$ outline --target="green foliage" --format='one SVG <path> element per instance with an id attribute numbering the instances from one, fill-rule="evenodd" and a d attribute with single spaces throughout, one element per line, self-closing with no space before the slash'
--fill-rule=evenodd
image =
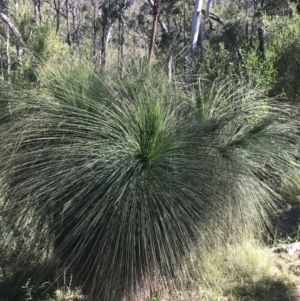
<path id="1" fill-rule="evenodd" d="M 51 24 L 47 22 L 41 24 L 37 24 L 34 32 L 34 36 L 31 39 L 28 45 L 33 54 L 43 62 L 49 62 L 47 61 L 54 62 L 59 60 L 60 56 L 67 54 L 67 46 L 62 43 L 58 38 L 55 33 L 55 31 Z"/>
<path id="2" fill-rule="evenodd" d="M 12 48 L 11 50 L 15 58 L 16 63 L 12 71 L 11 79 L 15 89 L 26 89 L 35 87 L 37 80 L 37 69 L 42 67 L 49 68 L 54 68 L 66 58 L 67 50 L 67 46 L 63 44 L 55 33 L 53 26 L 47 21 L 43 22 L 39 22 L 33 17 L 30 6 L 25 3 L 21 3 L 17 6 L 12 6 L 12 14 L 15 22 L 25 43 L 25 47 L 21 52 L 19 57 L 17 57 L 16 50 Z"/>
<path id="3" fill-rule="evenodd" d="M 100 97 L 105 97 L 107 88 L 101 79 L 101 74 L 92 74 L 93 67 L 92 63 L 86 60 L 74 60 L 73 63 L 63 62 L 59 68 L 53 64 L 49 64 L 40 68 L 39 69 L 39 73 L 38 80 L 41 87 L 46 89 L 55 97 L 69 102 L 70 105 L 81 106 L 84 102 L 80 98 L 85 98 L 97 95 Z M 93 82 L 97 80 L 97 84 Z"/>
<path id="4" fill-rule="evenodd" d="M 42 258 L 46 259 L 50 252 L 49 237 L 45 228 L 48 223 L 39 226 L 40 232 L 36 234 L 35 229 L 37 228 L 36 221 L 31 218 L 30 210 L 24 209 L 23 213 L 16 217 L 15 223 L 12 224 L 10 219 L 7 219 L 4 213 L 3 205 L 1 202 L 0 213 L 0 223 L 1 227 L 0 234 L 0 267 L 2 276 L 7 279 L 21 271 L 29 270 L 34 266 L 41 262 Z"/>
<path id="5" fill-rule="evenodd" d="M 292 282 L 272 269 L 271 256 L 258 246 L 246 244 L 242 238 L 261 232 L 275 206 L 274 201 L 278 196 L 268 184 L 268 178 L 279 177 L 283 179 L 279 193 L 292 202 L 299 197 L 298 147 L 299 122 L 294 119 L 296 108 L 277 102 L 265 96 L 284 93 L 293 101 L 299 100 L 299 17 L 294 10 L 293 18 L 274 16 L 285 11 L 285 7 L 272 5 L 273 1 L 267 1 L 264 9 L 270 16 L 257 17 L 253 22 L 242 14 L 254 8 L 246 0 L 241 7 L 232 2 L 224 8 L 214 6 L 213 10 L 226 25 L 208 33 L 205 59 L 199 61 L 197 73 L 202 75 L 199 85 L 187 84 L 178 76 L 169 81 L 164 73 L 130 61 L 132 71 L 125 70 L 121 80 L 115 70 L 94 72 L 94 65 L 79 55 L 75 49 L 92 44 L 91 33 L 84 35 L 90 21 L 87 7 L 76 37 L 78 45 L 73 44 L 71 50 L 60 40 L 50 22 L 33 19 L 32 7 L 25 2 L 13 7 L 11 15 L 26 44 L 20 57 L 16 56 L 12 34 L 11 43 L 12 72 L 8 90 L 3 77 L 0 90 L 0 148 L 1 192 L 4 202 L 0 212 L 0 275 L 5 281 L 0 284 L 0 297 L 10 295 L 15 300 L 14 289 L 23 287 L 27 300 L 42 298 L 39 293 L 47 282 L 46 269 L 53 273 L 55 263 L 57 275 L 49 277 L 63 283 L 50 299 L 59 300 L 80 285 L 91 300 L 140 300 L 140 292 L 156 301 L 164 298 L 153 294 L 157 285 L 167 289 L 180 288 L 189 273 L 198 286 L 201 295 L 216 299 L 221 295 L 236 300 L 270 301 L 269 296 L 279 301 L 287 300 Z M 169 34 L 158 38 L 156 63 L 160 68 L 170 47 L 177 58 L 175 72 L 181 71 L 183 58 L 179 54 L 188 42 L 189 20 L 192 4 L 178 1 L 163 2 L 162 18 L 169 26 Z M 130 43 L 136 42 L 134 53 L 142 57 L 148 42 L 133 35 L 147 35 L 152 18 L 146 16 L 148 6 L 136 7 L 132 10 L 138 14 L 139 27 L 129 38 L 130 16 L 125 14 L 126 21 L 124 66 L 131 60 Z M 266 54 L 263 59 L 256 41 L 258 25 L 264 29 Z M 116 34 L 111 44 L 115 51 L 107 65 L 113 69 L 117 53 Z M 53 263 L 48 267 L 44 259 L 52 255 Z M 27 270 L 21 282 L 15 281 Z M 66 289 L 66 280 L 74 280 Z"/>
<path id="6" fill-rule="evenodd" d="M 11 79 L 15 89 L 19 89 L 19 90 L 23 89 L 27 89 L 34 88 L 37 79 L 36 76 L 32 63 L 28 58 L 24 58 L 21 64 L 19 64 L 17 68 L 12 72 Z"/>
<path id="7" fill-rule="evenodd" d="M 247 80 L 255 85 L 262 86 L 266 88 L 266 89 L 270 89 L 276 78 L 278 71 L 274 65 L 274 61 L 270 58 L 262 59 L 261 55 L 258 50 L 259 46 L 258 44 L 255 44 L 254 47 L 249 47 L 245 52 L 245 56 L 241 72 Z"/>
<path id="8" fill-rule="evenodd" d="M 212 81 L 218 78 L 218 79 L 223 78 L 234 73 L 236 66 L 235 62 L 230 60 L 230 52 L 226 50 L 223 43 L 216 45 L 212 43 L 212 44 L 207 41 L 206 46 L 206 50 L 205 61 L 201 62 L 200 69 L 200 74 L 204 73 L 206 77 Z"/>
<path id="9" fill-rule="evenodd" d="M 28 211 L 35 222 L 31 229 L 37 233 L 43 228 L 48 229 L 47 237 L 54 235 L 54 256 L 76 279 L 75 283 L 82 284 L 92 300 L 120 300 L 124 296 L 133 301 L 137 292 L 142 286 L 153 288 L 156 279 L 166 279 L 161 281 L 162 286 L 167 286 L 174 276 L 184 275 L 186 261 L 190 253 L 198 249 L 208 249 L 211 245 L 211 238 L 219 239 L 230 236 L 230 240 L 237 241 L 246 228 L 260 231 L 266 217 L 266 210 L 272 210 L 274 193 L 263 180 L 274 173 L 285 174 L 293 170 L 296 147 L 293 143 L 298 140 L 298 124 L 288 115 L 293 108 L 262 97 L 258 89 L 250 86 L 207 82 L 207 86 L 195 90 L 170 83 L 157 70 L 143 71 L 136 75 L 128 73 L 123 80 L 103 74 L 95 74 L 79 66 L 65 73 L 60 71 L 43 80 L 44 86 L 42 91 L 10 95 L 8 110 L 1 112 L 1 162 L 3 183 L 2 191 L 5 203 L 5 215 L 13 222 L 26 218 Z"/>
<path id="10" fill-rule="evenodd" d="M 300 203 L 300 175 L 298 170 L 295 171 L 295 172 L 289 175 L 283 179 L 278 188 L 278 189 L 280 193 L 284 198 L 287 202 L 287 203 L 291 205 L 295 205 Z"/>
<path id="11" fill-rule="evenodd" d="M 231 51 L 226 48 L 223 42 L 217 45 L 208 41 L 206 45 L 206 55 L 204 60 L 200 64 L 200 69 L 199 73 L 204 74 L 206 78 L 213 81 L 217 79 L 219 80 L 228 78 L 229 77 L 234 81 L 238 82 L 242 81 L 249 82 L 255 86 L 265 87 L 266 91 L 270 88 L 276 79 L 277 71 L 274 65 L 274 60 L 269 58 L 263 60 L 258 50 L 258 44 L 255 44 L 251 47 L 247 44 L 239 50 L 243 60 L 238 59 Z"/>
<path id="12" fill-rule="evenodd" d="M 30 54 L 42 60 L 47 61 L 52 57 L 61 54 L 60 51 L 64 51 L 68 48 L 63 44 L 56 35 L 53 27 L 48 20 L 41 22 L 33 15 L 32 11 L 33 7 L 30 6 L 29 3 L 23 3 L 21 2 L 17 5 L 11 5 L 10 12 L 26 46 L 26 51 L 30 50 Z"/>
<path id="13" fill-rule="evenodd" d="M 264 24 L 267 33 L 266 37 L 268 48 L 267 56 L 274 61 L 274 66 L 277 72 L 273 85 L 272 93 L 275 95 L 281 93 L 285 93 L 290 101 L 295 102 L 299 101 L 300 90 L 299 89 L 300 85 L 299 78 L 300 66 L 299 37 L 300 15 L 296 12 L 296 8 L 294 6 L 293 13 L 293 17 L 286 16 L 282 17 L 276 16 L 270 19 L 267 17 L 264 18 Z"/>

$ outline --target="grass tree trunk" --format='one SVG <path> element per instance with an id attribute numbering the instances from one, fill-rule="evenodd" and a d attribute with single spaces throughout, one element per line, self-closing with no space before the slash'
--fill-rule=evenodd
<path id="1" fill-rule="evenodd" d="M 189 77 L 190 75 L 194 60 L 196 48 L 199 34 L 201 17 L 201 11 L 203 3 L 203 0 L 196 0 L 194 8 L 192 24 L 191 35 L 189 50 L 188 63 L 187 69 L 186 72 Z"/>
<path id="2" fill-rule="evenodd" d="M 155 39 L 157 29 L 157 25 L 159 17 L 159 12 L 161 4 L 161 0 L 155 0 L 153 7 L 153 19 L 152 34 L 150 43 L 149 54 L 149 64 L 151 64 L 152 59 L 154 51 Z"/>

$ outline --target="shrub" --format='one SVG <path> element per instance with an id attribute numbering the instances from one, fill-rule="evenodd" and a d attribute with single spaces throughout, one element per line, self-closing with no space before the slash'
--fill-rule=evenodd
<path id="1" fill-rule="evenodd" d="M 76 282 L 83 286 L 92 300 L 121 300 L 124 296 L 133 301 L 137 291 L 147 283 L 152 291 L 158 281 L 166 287 L 175 276 L 184 275 L 186 262 L 193 251 L 210 246 L 211 237 L 237 240 L 244 231 L 246 226 L 261 230 L 268 209 L 272 209 L 274 193 L 263 180 L 274 173 L 285 174 L 292 170 L 298 135 L 298 123 L 290 118 L 292 107 L 281 105 L 263 96 L 258 89 L 242 83 L 238 86 L 221 83 L 214 83 L 195 90 L 169 83 L 164 75 L 155 70 L 146 69 L 135 76 L 128 74 L 123 81 L 109 75 L 89 73 L 89 82 L 81 72 L 68 73 L 58 72 L 58 80 L 52 77 L 39 93 L 13 94 L 5 111 L 1 113 L 2 123 L 1 127 L 2 153 L 0 164 L 4 184 L 2 190 L 5 203 L 5 214 L 14 221 L 26 217 L 27 211 L 32 211 L 32 217 L 36 222 L 34 230 L 38 232 L 40 226 L 47 224 L 51 235 L 55 235 L 53 256 L 77 278 Z"/>
<path id="2" fill-rule="evenodd" d="M 271 58 L 274 62 L 274 66 L 277 72 L 273 85 L 272 94 L 273 95 L 280 93 L 285 93 L 291 102 L 298 102 L 299 98 L 300 87 L 299 76 L 300 65 L 299 44 L 299 33 L 298 29 L 300 24 L 300 16 L 296 11 L 296 7 L 293 7 L 293 12 L 292 17 L 288 16 L 275 16 L 271 19 L 267 17 L 264 18 L 264 24 L 266 31 L 266 40 L 268 47 L 267 57 Z"/>

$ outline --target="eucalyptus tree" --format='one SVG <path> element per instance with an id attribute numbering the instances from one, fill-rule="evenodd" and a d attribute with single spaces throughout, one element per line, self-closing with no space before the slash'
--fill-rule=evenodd
<path id="1" fill-rule="evenodd" d="M 16 46 L 18 49 L 20 46 L 20 45 L 24 46 L 25 44 L 21 35 L 17 27 L 15 26 L 13 22 L 9 17 L 9 16 L 4 13 L 5 12 L 0 11 L 0 17 L 2 21 L 6 24 L 7 24 L 8 28 L 12 31 L 17 41 Z"/>
<path id="2" fill-rule="evenodd" d="M 6 28 L 4 29 L 6 33 L 6 38 L 5 49 L 7 60 L 7 67 L 6 71 L 8 82 L 10 82 L 11 74 L 11 66 L 12 64 L 10 47 L 11 41 L 11 37 L 10 33 L 11 31 L 14 35 L 15 39 L 15 44 L 17 55 L 17 57 L 19 57 L 21 53 L 21 47 L 26 45 L 25 44 L 21 35 L 18 29 L 15 25 L 13 20 L 12 20 L 10 16 L 10 12 L 9 1 L 7 2 L 3 2 L 0 8 L 0 18 L 3 23 L 6 24 Z M 17 5 L 17 3 L 14 4 Z"/>
<path id="3" fill-rule="evenodd" d="M 188 64 L 186 72 L 188 76 L 191 74 L 191 70 L 193 63 L 194 59 L 200 30 L 201 13 L 203 2 L 203 0 L 196 0 L 194 7 L 193 17 L 192 21 L 191 34 L 189 50 Z"/>
<path id="4" fill-rule="evenodd" d="M 113 27 L 115 23 L 127 8 L 132 4 L 133 0 L 121 0 L 123 1 L 115 0 L 111 0 L 107 1 L 100 1 L 100 6 L 102 14 L 101 15 L 102 36 L 101 39 L 101 64 L 105 66 L 106 52 L 107 44 L 109 41 Z"/>
<path id="5" fill-rule="evenodd" d="M 41 12 L 42 8 L 43 0 L 33 0 L 34 6 L 34 13 L 36 18 L 41 22 L 42 22 L 42 10 Z"/>

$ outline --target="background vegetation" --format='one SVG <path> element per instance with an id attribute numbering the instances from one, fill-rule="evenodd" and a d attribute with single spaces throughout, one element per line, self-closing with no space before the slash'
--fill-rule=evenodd
<path id="1" fill-rule="evenodd" d="M 292 273 L 286 270 L 290 258 L 273 254 L 269 248 L 285 238 L 274 235 L 274 216 L 284 207 L 298 203 L 299 187 L 299 141 L 300 53 L 299 48 L 300 4 L 292 1 L 189 1 L 185 0 L 157 1 L 120 0 L 116 1 L 91 0 L 6 1 L 0 3 L 0 135 L 1 139 L 0 154 L 0 300 L 134 300 L 232 300 L 275 301 L 290 300 L 297 284 L 297 262 Z M 201 14 L 193 14 L 200 6 Z"/>

